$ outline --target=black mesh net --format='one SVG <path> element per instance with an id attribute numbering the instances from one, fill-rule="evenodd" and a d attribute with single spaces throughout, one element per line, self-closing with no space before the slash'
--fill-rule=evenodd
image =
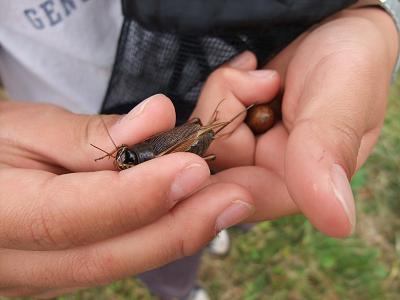
<path id="1" fill-rule="evenodd" d="M 318 20 L 311 18 L 304 20 L 298 20 L 292 24 L 287 20 L 281 24 L 276 24 L 244 33 L 208 34 L 204 35 L 181 33 L 170 33 L 146 29 L 133 19 L 126 18 L 123 25 L 119 42 L 114 68 L 102 109 L 102 113 L 125 113 L 147 97 L 157 93 L 162 93 L 170 97 L 174 104 L 176 111 L 178 124 L 186 121 L 193 109 L 204 81 L 213 70 L 239 53 L 248 50 L 252 51 L 257 55 L 259 67 L 263 65 L 301 33 Z M 332 13 L 339 8 L 336 1 L 331 1 L 336 3 L 330 10 L 324 7 L 324 14 Z M 320 17 L 321 13 L 314 15 Z"/>

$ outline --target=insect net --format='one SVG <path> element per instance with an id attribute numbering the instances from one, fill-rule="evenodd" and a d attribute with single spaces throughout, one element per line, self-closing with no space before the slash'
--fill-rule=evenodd
<path id="1" fill-rule="evenodd" d="M 120 36 L 114 67 L 102 108 L 102 113 L 125 113 L 144 99 L 156 93 L 162 93 L 170 97 L 175 106 L 178 124 L 185 122 L 190 115 L 195 105 L 203 84 L 209 74 L 219 66 L 246 49 L 252 51 L 257 55 L 259 67 L 265 65 L 271 58 L 312 25 L 355 1 L 351 0 L 322 1 L 314 0 L 293 1 L 239 0 L 222 1 L 214 0 L 127 0 L 122 2 L 123 12 L 125 17 Z"/>

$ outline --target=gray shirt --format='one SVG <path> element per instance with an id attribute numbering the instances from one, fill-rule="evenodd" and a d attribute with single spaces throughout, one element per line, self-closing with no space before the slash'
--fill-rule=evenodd
<path id="1" fill-rule="evenodd" d="M 101 106 L 111 73 L 120 30 L 123 19 L 119 0 L 20 0 L 16 1 L 0 0 L 0 72 L 1 80 L 9 95 L 14 100 L 22 100 L 51 103 L 59 105 L 78 113 L 97 113 Z"/>

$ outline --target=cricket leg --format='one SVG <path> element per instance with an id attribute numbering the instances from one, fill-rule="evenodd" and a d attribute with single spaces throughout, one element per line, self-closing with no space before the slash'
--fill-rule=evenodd
<path id="1" fill-rule="evenodd" d="M 186 122 L 194 124 L 200 124 L 198 125 L 202 126 L 202 122 L 201 121 L 198 117 L 195 117 L 190 119 Z"/>
<path id="2" fill-rule="evenodd" d="M 226 100 L 224 99 L 222 99 L 218 104 L 215 109 L 208 123 L 206 124 L 208 125 L 212 124 L 217 121 L 218 111 L 218 109 L 222 102 Z"/>

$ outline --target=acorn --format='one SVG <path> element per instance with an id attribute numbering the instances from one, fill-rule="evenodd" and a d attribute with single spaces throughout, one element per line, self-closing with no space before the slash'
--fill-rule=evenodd
<path id="1" fill-rule="evenodd" d="M 282 119 L 282 105 L 283 91 L 281 91 L 273 100 L 267 103 L 258 104 L 249 109 L 246 117 L 245 122 L 249 127 L 255 135 L 263 134 L 275 125 L 278 121 Z"/>
<path id="2" fill-rule="evenodd" d="M 275 115 L 274 111 L 268 103 L 264 103 L 262 104 L 258 104 L 249 109 L 246 117 L 245 122 L 256 136 L 257 135 L 264 133 L 271 128 L 272 128 L 275 122 Z"/>

